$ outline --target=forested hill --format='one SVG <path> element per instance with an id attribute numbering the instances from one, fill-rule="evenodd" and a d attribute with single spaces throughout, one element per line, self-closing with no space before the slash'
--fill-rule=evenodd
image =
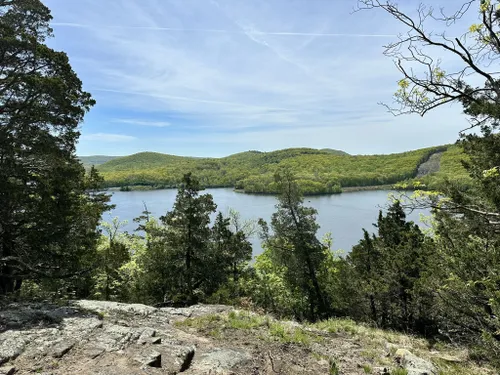
<path id="1" fill-rule="evenodd" d="M 452 169 L 461 170 L 456 147 L 440 146 L 387 155 L 350 155 L 342 151 L 329 149 L 292 148 L 270 152 L 248 151 L 221 158 L 207 158 L 187 157 L 149 152 L 145 152 L 123 157 L 115 158 L 97 167 L 105 180 L 105 187 L 121 187 L 125 189 L 143 187 L 161 188 L 166 187 L 175 187 L 185 173 L 193 172 L 206 187 L 233 187 L 248 193 L 275 193 L 276 189 L 273 176 L 277 168 L 287 166 L 295 173 L 305 194 L 338 193 L 344 187 L 360 187 L 393 184 L 410 180 L 416 177 L 419 165 L 437 152 L 444 152 L 442 156 L 447 160 L 451 156 Z M 437 175 L 445 175 L 447 171 L 439 171 Z"/>

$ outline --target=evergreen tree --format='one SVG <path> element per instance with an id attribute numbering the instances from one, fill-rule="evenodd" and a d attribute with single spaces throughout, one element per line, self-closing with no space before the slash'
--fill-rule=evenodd
<path id="1" fill-rule="evenodd" d="M 132 237 L 134 241 L 132 250 L 131 261 L 124 268 L 125 274 L 124 278 L 129 280 L 129 290 L 130 300 L 134 302 L 153 305 L 167 303 L 171 300 L 173 289 L 171 284 L 175 278 L 175 269 L 169 268 L 172 262 L 170 258 L 170 251 L 166 241 L 166 229 L 158 220 L 148 215 L 146 223 L 141 225 L 145 233 L 143 238 L 137 235 Z"/>
<path id="2" fill-rule="evenodd" d="M 466 135 L 461 131 L 461 143 L 469 159 L 464 163 L 473 181 L 466 189 L 448 182 L 440 194 L 430 194 L 429 205 L 435 209 L 436 225 L 436 254 L 428 281 L 438 297 L 442 318 L 440 327 L 448 334 L 482 346 L 490 358 L 500 358 L 500 278 L 499 274 L 500 254 L 499 226 L 500 220 L 500 165 L 498 128 L 500 123 L 500 86 L 495 62 L 500 52 L 500 2 L 496 0 L 466 1 L 457 7 L 458 11 L 447 12 L 442 8 L 437 17 L 431 7 L 420 6 L 414 17 L 404 13 L 397 4 L 391 1 L 359 0 L 360 9 L 379 9 L 385 11 L 407 29 L 404 37 L 386 47 L 385 54 L 395 59 L 403 77 L 399 82 L 399 89 L 394 97 L 401 107 L 391 109 L 396 113 L 418 113 L 422 115 L 440 106 L 455 102 L 460 103 L 469 119 L 472 128 L 480 129 L 481 133 Z M 447 32 L 436 32 L 436 26 L 441 22 L 445 29 L 472 12 L 476 13 L 477 22 L 454 38 L 448 38 Z M 458 64 L 453 71 L 446 72 L 440 65 L 444 58 L 454 59 Z M 416 69 L 415 63 L 425 69 Z M 428 27 L 428 22 L 433 24 L 432 29 Z"/>
<path id="3" fill-rule="evenodd" d="M 406 221 L 406 216 L 400 202 L 396 201 L 388 210 L 386 216 L 380 212 L 376 226 L 378 230 L 377 235 L 369 236 L 368 232 L 364 231 L 364 237 L 348 256 L 347 260 L 356 276 L 351 281 L 355 283 L 364 300 L 363 306 L 351 306 L 359 311 L 353 314 L 365 314 L 365 318 L 384 328 L 392 328 L 417 331 L 421 333 L 430 334 L 434 333 L 433 314 L 427 309 L 432 303 L 432 297 L 419 288 L 420 283 L 429 267 L 431 246 L 431 240 L 425 237 L 416 224 Z"/>
<path id="4" fill-rule="evenodd" d="M 2 78 L 0 82 L 0 101 L 2 105 L 0 113 L 0 294 L 8 293 L 20 288 L 23 279 L 32 279 L 68 277 L 78 272 L 83 272 L 95 256 L 95 247 L 99 234 L 97 228 L 102 212 L 106 207 L 106 197 L 89 196 L 83 167 L 75 156 L 75 146 L 79 136 L 78 127 L 86 113 L 94 103 L 90 95 L 82 90 L 82 84 L 71 67 L 65 53 L 54 51 L 44 43 L 52 34 L 49 24 L 51 17 L 49 9 L 38 0 L 16 0 L 12 1 L 0 1 L 0 49 Z M 95 181 L 95 174 L 90 180 Z"/>
<path id="5" fill-rule="evenodd" d="M 317 239 L 316 234 L 319 227 L 315 220 L 316 210 L 303 206 L 303 199 L 293 175 L 287 168 L 278 172 L 275 177 L 280 193 L 276 207 L 278 211 L 272 215 L 271 226 L 273 234 L 270 234 L 266 223 L 262 222 L 263 232 L 265 241 L 264 246 L 269 249 L 273 262 L 284 267 L 285 271 L 285 280 L 292 290 L 299 289 L 307 299 L 309 312 L 305 313 L 306 317 L 313 320 L 329 314 L 330 308 L 325 290 L 325 286 L 320 283 L 320 274 L 325 266 L 328 255 L 323 244 Z"/>
<path id="6" fill-rule="evenodd" d="M 442 318 L 440 322 L 444 332 L 470 343 L 479 344 L 487 352 L 486 356 L 500 358 L 500 233 L 500 175 L 499 171 L 500 157 L 498 152 L 500 145 L 500 136 L 492 128 L 484 127 L 482 135 L 469 135 L 461 140 L 468 159 L 464 164 L 473 181 L 466 190 L 450 182 L 443 188 L 447 199 L 431 198 L 431 205 L 435 208 L 437 248 L 434 271 L 431 285 L 438 295 L 439 308 Z"/>
<path id="7" fill-rule="evenodd" d="M 169 264 L 165 265 L 170 271 L 169 283 L 171 290 L 169 298 L 175 301 L 182 300 L 188 304 L 194 303 L 203 296 L 203 285 L 209 286 L 212 271 L 208 265 L 211 261 L 210 241 L 211 231 L 209 226 L 211 213 L 215 212 L 216 206 L 210 194 L 198 195 L 201 188 L 199 181 L 190 174 L 186 174 L 179 189 L 173 209 L 160 219 L 166 227 L 165 240 L 168 253 Z"/>
<path id="8" fill-rule="evenodd" d="M 240 226 L 237 224 L 233 229 L 231 223 L 231 218 L 225 218 L 219 211 L 212 228 L 212 233 L 210 246 L 212 250 L 211 262 L 207 266 L 212 266 L 212 275 L 208 283 L 213 287 L 207 294 L 213 294 L 219 287 L 218 296 L 226 299 L 218 302 L 233 302 L 236 298 L 240 297 L 240 278 L 245 271 L 248 264 L 252 257 L 252 248 L 251 244 L 247 239 L 247 235 L 241 230 L 233 231 Z"/>

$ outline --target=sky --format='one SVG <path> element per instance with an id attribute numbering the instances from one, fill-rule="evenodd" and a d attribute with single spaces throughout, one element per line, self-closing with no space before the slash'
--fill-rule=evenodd
<path id="1" fill-rule="evenodd" d="M 270 151 L 290 147 L 335 148 L 354 154 L 371 154 L 390 153 L 454 142 L 460 130 L 468 124 L 458 105 L 445 106 L 424 117 L 413 115 L 393 117 L 379 102 L 391 103 L 400 75 L 391 59 L 383 56 L 383 45 L 396 40 L 396 35 L 405 30 L 382 11 L 353 12 L 357 0 L 44 0 L 54 16 L 52 25 L 55 36 L 49 43 L 52 48 L 66 51 L 73 67 L 98 104 L 86 116 L 77 150 L 78 155 L 126 155 L 144 151 L 153 151 L 178 155 L 219 157 L 248 150 Z M 410 13 L 419 5 L 411 0 L 403 0 Z M 440 5 L 454 5 L 453 0 L 443 0 Z"/>

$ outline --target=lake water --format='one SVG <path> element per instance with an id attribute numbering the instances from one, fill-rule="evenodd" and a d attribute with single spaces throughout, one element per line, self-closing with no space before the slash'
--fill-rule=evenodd
<path id="1" fill-rule="evenodd" d="M 372 224 L 377 220 L 379 210 L 387 206 L 389 191 L 362 191 L 343 193 L 338 195 L 305 197 L 304 201 L 305 205 L 313 207 L 318 210 L 317 222 L 320 224 L 319 237 L 330 232 L 334 240 L 333 249 L 337 250 L 341 249 L 347 252 L 362 238 L 362 229 L 364 228 L 371 232 L 375 229 Z M 172 208 L 178 190 L 168 189 L 166 190 L 119 192 L 112 192 L 112 202 L 117 207 L 104 215 L 104 220 L 110 221 L 112 217 L 118 216 L 122 220 L 127 220 L 128 224 L 122 229 L 131 232 L 138 226 L 131 220 L 141 214 L 144 202 L 155 217 L 160 217 Z M 241 215 L 242 219 L 253 219 L 264 218 L 269 224 L 271 216 L 275 211 L 276 197 L 267 195 L 253 195 L 238 193 L 226 188 L 206 189 L 202 193 L 210 193 L 218 207 L 218 210 L 226 214 L 229 208 L 237 210 Z M 255 256 L 261 252 L 260 239 L 256 237 L 251 239 Z M 412 220 L 419 222 L 420 213 L 429 214 L 429 212 L 412 212 L 407 216 Z"/>

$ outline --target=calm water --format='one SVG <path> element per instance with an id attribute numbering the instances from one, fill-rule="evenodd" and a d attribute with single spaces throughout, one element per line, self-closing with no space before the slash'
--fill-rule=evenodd
<path id="1" fill-rule="evenodd" d="M 312 206 L 318 210 L 317 221 L 321 227 L 318 233 L 322 236 L 330 231 L 334 239 L 333 250 L 341 249 L 347 252 L 362 238 L 362 228 L 373 231 L 372 223 L 376 221 L 380 209 L 386 207 L 390 191 L 363 191 L 346 193 L 337 195 L 306 197 L 304 201 L 307 206 Z M 122 229 L 131 232 L 138 226 L 131 220 L 143 211 L 143 201 L 156 218 L 163 215 L 172 208 L 177 191 L 172 189 L 167 190 L 119 192 L 112 192 L 112 203 L 116 205 L 116 209 L 111 212 L 105 214 L 104 219 L 108 221 L 114 216 L 118 216 L 122 220 L 127 220 L 129 224 Z M 229 207 L 240 212 L 242 219 L 255 219 L 262 218 L 269 222 L 272 214 L 275 210 L 276 198 L 271 196 L 236 193 L 231 189 L 206 189 L 201 193 L 211 193 L 219 210 L 227 214 Z M 251 238 L 255 256 L 261 252 L 260 240 L 256 238 Z M 411 213 L 408 218 L 418 222 L 421 211 Z"/>

